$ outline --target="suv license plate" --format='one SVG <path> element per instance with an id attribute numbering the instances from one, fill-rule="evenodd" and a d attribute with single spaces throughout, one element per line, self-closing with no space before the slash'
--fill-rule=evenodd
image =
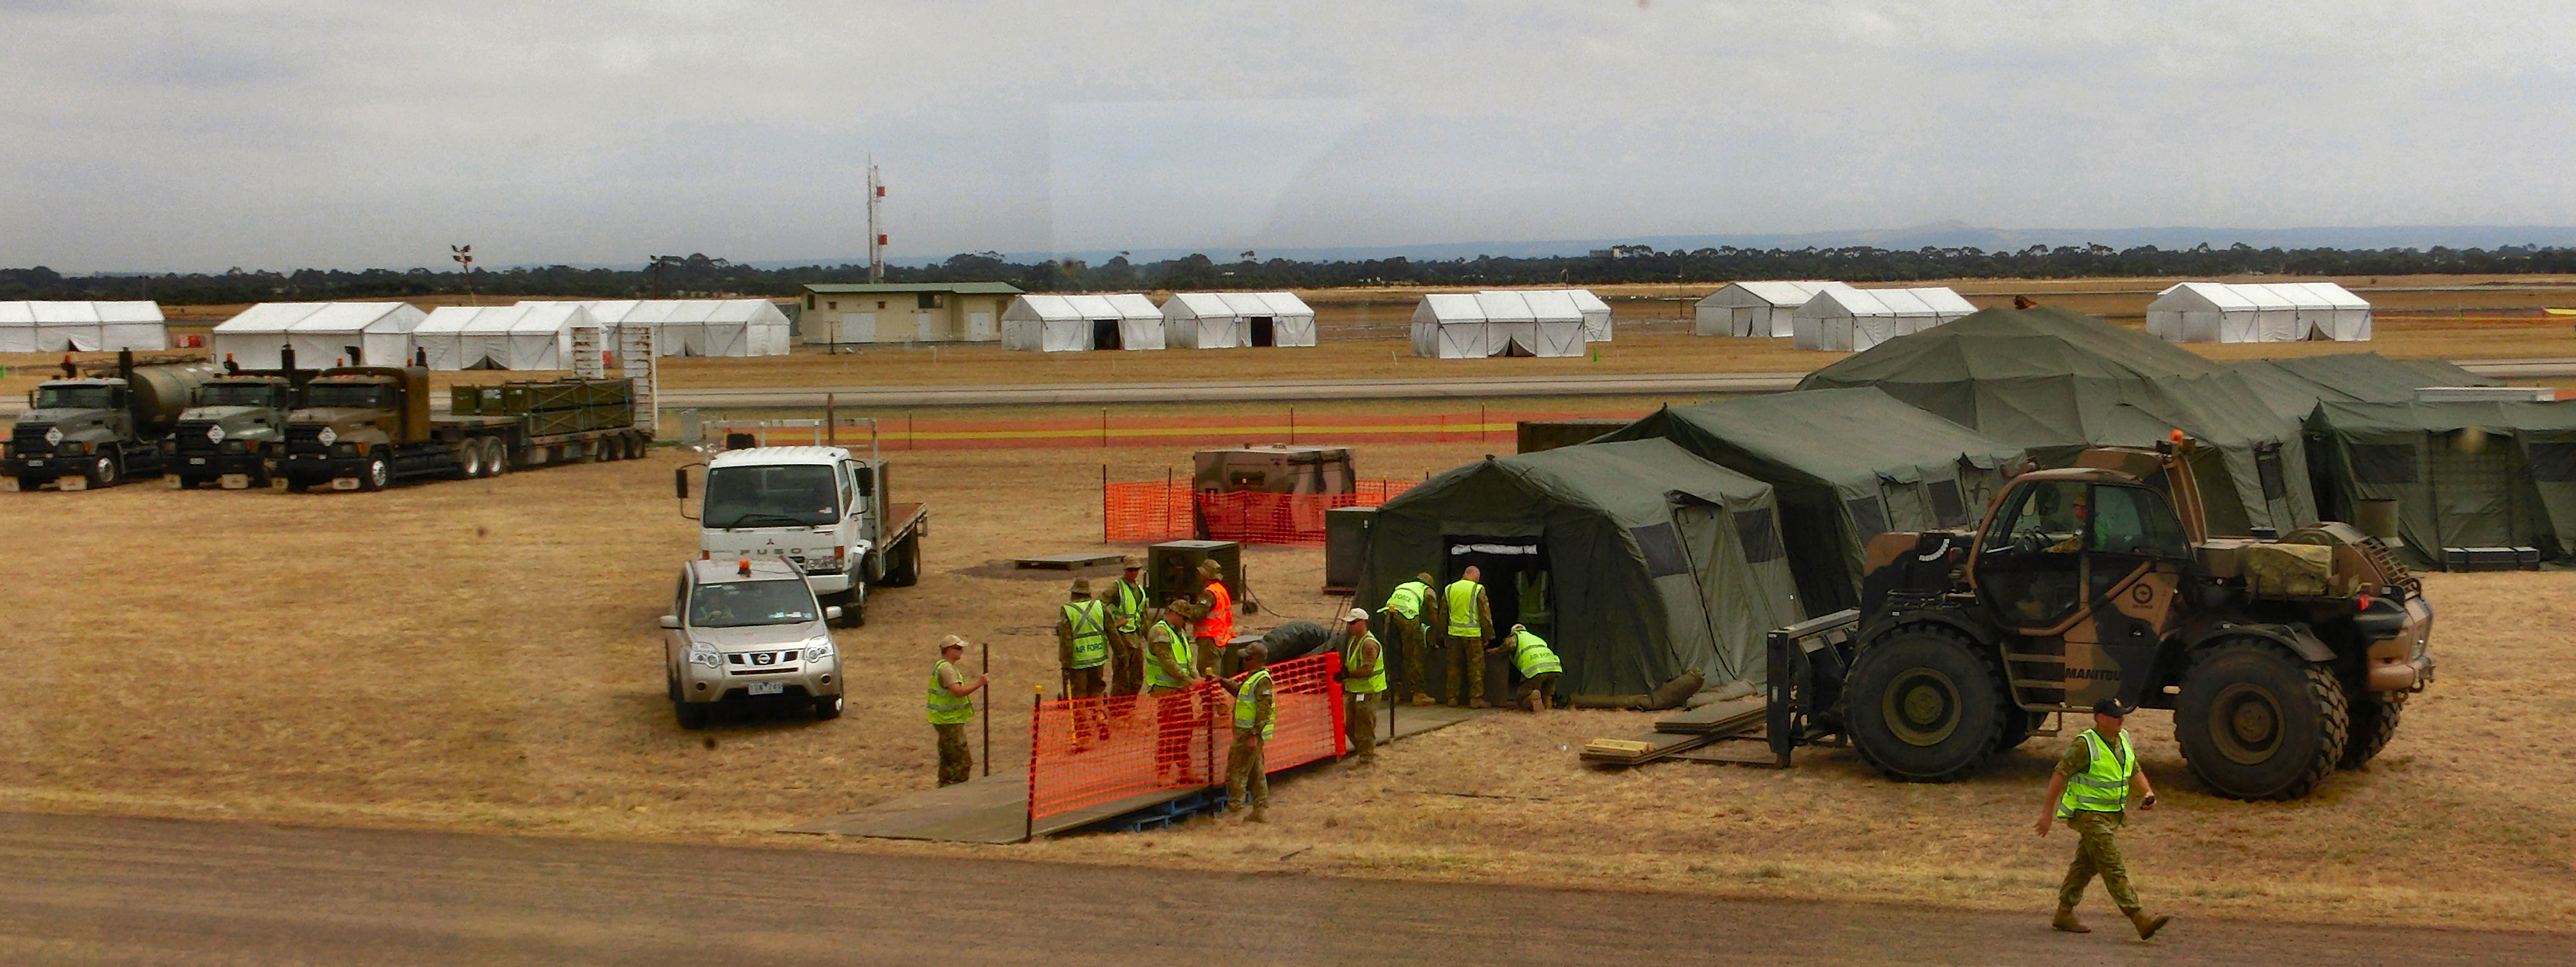
<path id="1" fill-rule="evenodd" d="M 755 682 L 748 684 L 748 694 L 753 696 L 764 695 L 776 695 L 783 694 L 784 682 Z"/>

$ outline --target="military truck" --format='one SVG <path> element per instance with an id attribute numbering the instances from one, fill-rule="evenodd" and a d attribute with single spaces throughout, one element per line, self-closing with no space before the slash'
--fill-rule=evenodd
<path id="1" fill-rule="evenodd" d="M 1968 776 L 1990 755 L 2025 742 L 2057 713 L 2086 712 L 2100 698 L 2174 712 L 2174 730 L 2191 773 L 2217 794 L 2247 800 L 2302 798 L 2337 769 L 2359 768 L 2393 736 L 2406 698 L 2432 682 L 2434 667 L 2428 649 L 2433 610 L 2418 581 L 2380 540 L 2343 523 L 2321 523 L 2269 539 L 2211 536 L 2188 460 L 2191 440 L 2156 447 L 2086 450 L 2073 467 L 2022 474 L 2011 483 L 1977 529 L 1881 534 L 1867 544 L 1862 600 L 1848 635 L 1817 635 L 1819 621 L 1788 630 L 1807 637 L 1807 655 L 1773 645 L 1777 701 L 1785 695 L 1832 704 L 1815 710 L 1819 730 L 1842 733 L 1872 766 L 1895 780 L 1941 782 Z M 1781 677 L 1783 652 L 1802 672 Z"/>
<path id="2" fill-rule="evenodd" d="M 921 573 L 921 543 L 929 534 L 929 514 L 924 504 L 891 501 L 888 465 L 872 443 L 866 456 L 838 446 L 776 446 L 733 449 L 715 455 L 705 465 L 706 484 L 698 515 L 685 510 L 690 491 L 689 466 L 675 468 L 675 494 L 683 503 L 682 516 L 699 522 L 703 559 L 784 560 L 803 574 L 823 605 L 840 608 L 842 626 L 862 625 L 870 587 L 915 585 Z"/>
<path id="3" fill-rule="evenodd" d="M 274 370 L 244 370 L 227 359 L 222 373 L 198 388 L 194 404 L 181 415 L 171 436 L 173 484 L 180 489 L 193 489 L 212 483 L 227 489 L 267 488 L 284 453 L 284 431 L 305 383 L 318 371 L 296 369 L 292 348 L 281 349 L 281 368 Z"/>
<path id="4" fill-rule="evenodd" d="M 631 382 L 625 379 L 568 379 L 453 388 L 454 405 L 448 415 L 433 415 L 428 369 L 413 367 L 341 367 L 324 370 L 305 386 L 303 399 L 289 417 L 279 472 L 290 492 L 325 486 L 339 490 L 378 490 L 403 480 L 482 478 L 515 469 L 640 457 L 652 439 L 651 423 L 635 412 Z"/>
<path id="5" fill-rule="evenodd" d="M 0 478 L 10 490 L 32 491 L 53 483 L 64 491 L 108 487 L 129 478 L 159 476 L 168 460 L 163 441 L 190 402 L 196 389 L 219 371 L 194 355 L 138 358 L 130 351 L 121 351 L 114 363 L 63 363 L 64 378 L 46 381 L 30 392 L 29 408 L 18 417 L 0 459 Z"/>

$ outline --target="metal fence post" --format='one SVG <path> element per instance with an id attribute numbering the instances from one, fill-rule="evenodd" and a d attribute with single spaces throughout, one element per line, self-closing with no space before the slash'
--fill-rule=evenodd
<path id="1" fill-rule="evenodd" d="M 1043 701 L 1043 685 L 1034 686 L 1030 732 L 1029 764 L 1027 771 L 1027 805 L 1024 832 L 1024 842 L 1034 842 L 1034 816 L 1038 766 L 1037 762 L 1040 713 Z"/>

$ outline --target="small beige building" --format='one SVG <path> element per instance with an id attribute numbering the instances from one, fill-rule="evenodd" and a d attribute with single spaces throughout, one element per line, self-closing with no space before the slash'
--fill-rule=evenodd
<path id="1" fill-rule="evenodd" d="M 1000 337 L 999 319 L 1005 306 L 1023 291 L 1005 282 L 942 282 L 938 283 L 806 284 L 798 327 L 801 342 L 812 345 L 924 342 L 996 342 Z"/>

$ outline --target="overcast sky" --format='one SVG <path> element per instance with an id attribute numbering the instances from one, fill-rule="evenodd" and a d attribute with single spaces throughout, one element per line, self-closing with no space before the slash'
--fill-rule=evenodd
<path id="1" fill-rule="evenodd" d="M 1890 228 L 1953 218 L 1993 227 L 2576 224 L 2575 4 L 2374 2 L 2166 3 L 1712 0 L 1401 3 L 1024 3 L 478 2 L 0 0 L 0 265 L 92 270 L 443 266 L 448 243 L 472 242 L 485 264 L 640 262 L 646 254 L 699 252 L 746 261 L 863 254 L 862 158 L 873 151 L 891 186 L 885 214 L 893 256 L 1188 247 L 1239 249 Z"/>

